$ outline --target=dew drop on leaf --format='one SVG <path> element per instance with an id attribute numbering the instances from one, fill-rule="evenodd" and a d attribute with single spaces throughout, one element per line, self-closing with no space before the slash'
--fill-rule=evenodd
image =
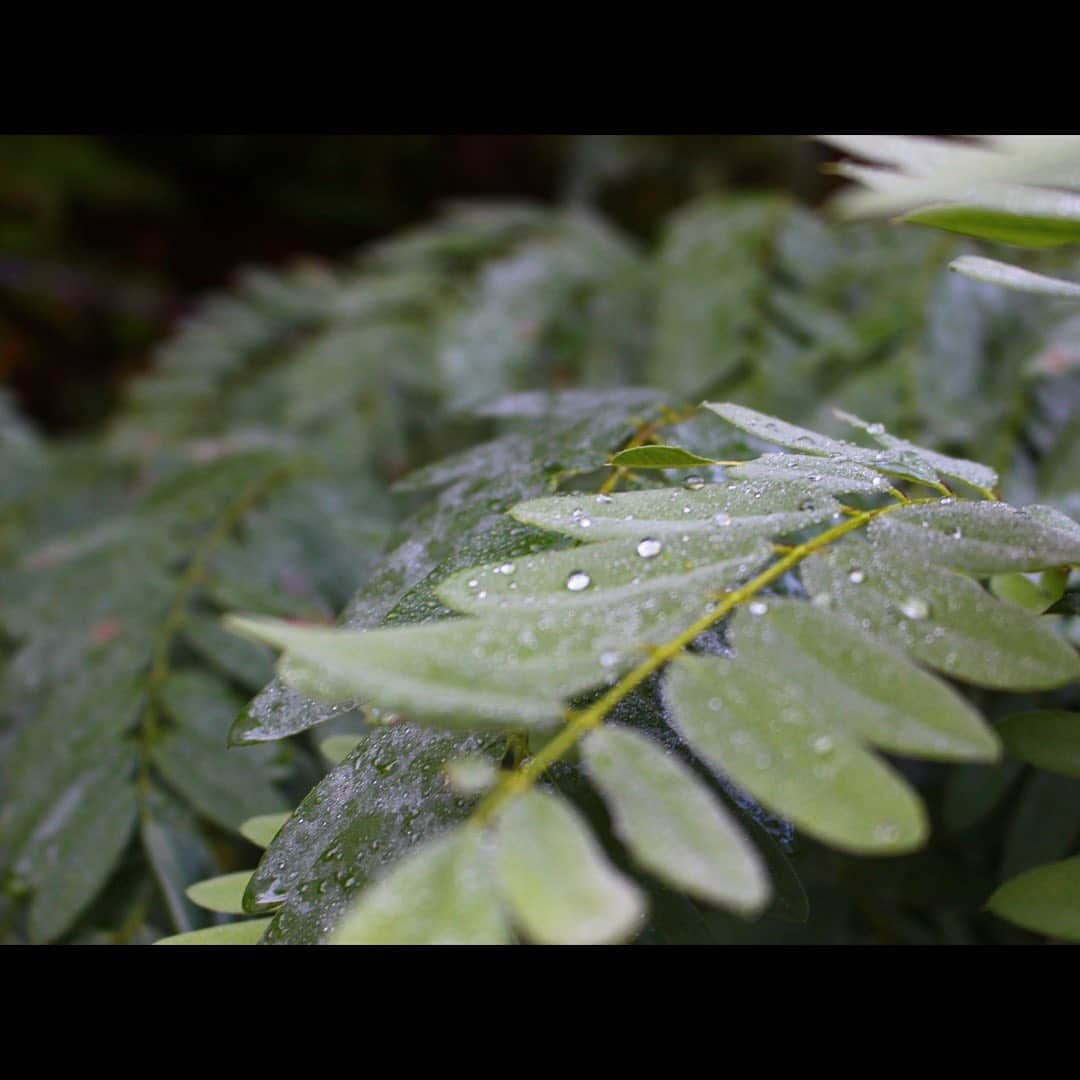
<path id="1" fill-rule="evenodd" d="M 583 591 L 589 587 L 591 583 L 591 579 L 589 575 L 583 571 L 577 570 L 570 573 L 567 579 L 566 585 L 567 589 L 573 592 L 579 592 Z"/>
<path id="2" fill-rule="evenodd" d="M 930 612 L 929 604 L 923 599 L 916 597 L 909 597 L 900 604 L 900 610 L 905 617 L 912 620 L 922 620 L 927 618 Z"/>
<path id="3" fill-rule="evenodd" d="M 660 541 L 653 538 L 644 538 L 639 543 L 636 549 L 639 556 L 643 558 L 652 558 L 658 555 L 662 549 L 662 545 Z"/>
<path id="4" fill-rule="evenodd" d="M 691 491 L 696 491 L 702 489 L 705 485 L 705 480 L 701 477 L 697 475 L 690 475 L 684 481 L 684 486 Z"/>

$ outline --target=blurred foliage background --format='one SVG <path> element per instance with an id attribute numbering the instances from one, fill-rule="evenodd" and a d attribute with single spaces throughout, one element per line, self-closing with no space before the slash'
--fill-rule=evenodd
<path id="1" fill-rule="evenodd" d="M 447 201 L 481 198 L 589 202 L 627 232 L 645 241 L 654 241 L 666 215 L 693 196 L 712 191 L 752 187 L 786 191 L 806 203 L 818 203 L 835 183 L 819 169 L 829 151 L 795 136 L 670 135 L 458 135 L 380 135 L 0 136 L 0 380 L 9 384 L 22 411 L 48 432 L 63 433 L 94 426 L 117 404 L 125 378 L 147 366 L 150 345 L 161 339 L 204 293 L 229 285 L 242 265 L 279 266 L 301 255 L 334 261 L 371 242 L 433 217 Z"/>

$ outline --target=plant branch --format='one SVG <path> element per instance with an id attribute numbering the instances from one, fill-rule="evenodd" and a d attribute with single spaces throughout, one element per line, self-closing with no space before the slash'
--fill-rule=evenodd
<path id="1" fill-rule="evenodd" d="M 897 502 L 876 509 L 861 511 L 844 508 L 851 516 L 813 538 L 788 550 L 782 557 L 740 588 L 718 595 L 716 604 L 672 640 L 653 649 L 649 656 L 595 702 L 586 709 L 570 713 L 566 724 L 557 735 L 516 771 L 505 774 L 491 793 L 481 803 L 468 823 L 475 825 L 484 825 L 506 800 L 529 789 L 549 767 L 558 761 L 588 732 L 601 724 L 616 706 L 651 675 L 679 654 L 698 636 L 807 558 L 845 536 L 864 527 L 876 518 L 908 505 L 937 501 L 926 499 L 903 503 Z"/>

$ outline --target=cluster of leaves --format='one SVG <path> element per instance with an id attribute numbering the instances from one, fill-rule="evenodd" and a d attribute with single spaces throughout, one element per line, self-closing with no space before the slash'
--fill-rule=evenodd
<path id="1" fill-rule="evenodd" d="M 870 189 L 843 193 L 837 200 L 840 210 L 851 218 L 902 212 L 905 221 L 1034 250 L 1080 242 L 1080 135 L 996 135 L 980 137 L 976 143 L 907 136 L 837 135 L 821 137 L 843 150 L 875 163 L 871 166 L 845 162 L 834 169 Z M 980 256 L 963 255 L 953 261 L 950 268 L 982 281 L 1054 297 L 1080 300 L 1080 283 L 1049 276 Z"/>
<path id="2" fill-rule="evenodd" d="M 710 484 L 695 475 L 681 487 L 531 500 L 512 508 L 515 519 L 578 542 L 578 546 L 502 559 L 451 574 L 435 590 L 448 608 L 467 617 L 382 629 L 311 629 L 265 619 L 231 619 L 235 630 L 284 650 L 281 674 L 295 689 L 335 702 L 365 701 L 408 719 L 392 729 L 401 768 L 410 767 L 406 747 L 436 748 L 416 724 L 468 735 L 436 737 L 437 754 L 465 754 L 445 765 L 459 794 L 440 816 L 464 815 L 476 789 L 490 792 L 458 830 L 444 831 L 382 876 L 371 873 L 372 817 L 392 849 L 402 850 L 418 832 L 414 802 L 395 803 L 376 787 L 377 814 L 359 804 L 370 785 L 371 738 L 360 743 L 275 838 L 242 899 L 249 913 L 285 908 L 266 928 L 267 940 L 289 940 L 300 922 L 340 943 L 505 942 L 514 926 L 532 941 L 561 943 L 621 941 L 641 930 L 646 912 L 641 890 L 613 868 L 569 802 L 536 783 L 580 743 L 580 763 L 608 805 L 615 832 L 634 861 L 675 889 L 744 914 L 758 914 L 771 896 L 763 861 L 686 758 L 717 771 L 759 803 L 825 844 L 856 854 L 914 851 L 926 842 L 927 816 L 913 788 L 867 749 L 948 761 L 991 761 L 999 754 L 998 740 L 967 701 L 912 660 L 962 682 L 998 690 L 1037 691 L 1063 686 L 1080 674 L 1077 652 L 1055 630 L 983 589 L 975 579 L 1060 568 L 1080 561 L 1080 526 L 1048 506 L 1016 510 L 991 497 L 998 477 L 986 467 L 918 447 L 851 418 L 881 443 L 876 449 L 823 437 L 739 406 L 707 406 L 760 440 L 787 448 L 729 468 L 729 478 Z M 609 714 L 663 667 L 656 695 L 663 728 L 644 735 L 641 721 L 603 726 Z M 524 733 L 530 747 L 525 763 L 500 775 L 478 732 Z M 615 457 L 616 464 L 668 466 L 679 451 L 642 449 Z M 324 899 L 334 889 L 347 896 L 374 875 L 377 881 L 342 918 Z M 910 498 L 893 485 L 918 484 L 944 491 L 946 482 L 976 497 Z M 294 885 L 299 850 L 310 859 L 329 844 Z M 870 501 L 862 510 L 835 501 L 847 493 Z M 720 639 L 704 636 L 735 610 Z"/>
<path id="3" fill-rule="evenodd" d="M 151 940 L 170 929 L 245 940 L 323 941 L 365 888 L 410 848 L 459 820 L 501 767 L 514 776 L 542 757 L 567 701 L 629 670 L 642 642 L 661 646 L 694 630 L 703 593 L 768 572 L 776 538 L 812 543 L 804 529 L 837 529 L 835 495 L 852 490 L 874 503 L 890 485 L 951 483 L 944 459 L 897 442 L 868 464 L 864 452 L 810 452 L 843 468 L 806 474 L 806 461 L 761 459 L 740 480 L 675 490 L 677 526 L 669 490 L 592 494 L 579 519 L 553 520 L 559 487 L 596 492 L 611 454 L 630 444 L 614 476 L 641 486 L 634 450 L 663 438 L 696 447 L 699 473 L 720 481 L 723 459 L 744 459 L 768 433 L 736 434 L 679 405 L 717 396 L 839 433 L 830 405 L 870 414 L 923 443 L 991 460 L 1011 498 L 1076 511 L 1075 327 L 1045 337 L 1040 303 L 942 273 L 943 241 L 915 233 L 834 229 L 778 198 L 706 199 L 675 215 L 656 253 L 643 252 L 589 215 L 523 207 L 465 208 L 370 251 L 336 272 L 312 264 L 284 274 L 252 274 L 191 316 L 100 439 L 74 446 L 45 444 L 5 411 L 0 446 L 0 624 L 8 641 L 2 704 L 0 856 L 8 931 L 18 940 Z M 714 777 L 706 750 L 694 759 L 666 720 L 661 690 L 650 676 L 620 698 L 611 716 L 636 732 L 592 731 L 587 770 L 607 799 L 633 756 L 663 805 L 670 782 L 715 826 L 709 853 L 680 852 L 682 870 L 642 863 L 678 887 L 624 885 L 564 805 L 535 790 L 489 816 L 496 828 L 548 831 L 587 911 L 597 887 L 623 914 L 591 932 L 514 916 L 537 939 L 625 936 L 638 921 L 641 887 L 653 893 L 654 935 L 663 910 L 698 927 L 718 906 L 758 912 L 773 889 L 773 910 L 797 916 L 806 903 L 785 853 L 792 820 L 805 831 L 806 815 L 733 774 Z M 383 649 L 362 686 L 352 663 L 333 679 L 297 646 L 247 708 L 242 700 L 270 679 L 269 652 L 224 632 L 216 616 L 229 609 L 324 625 L 345 605 L 341 631 L 279 626 L 273 633 L 317 634 Z M 845 850 L 910 850 L 925 836 L 920 810 L 900 781 L 884 787 L 896 800 L 871 825 L 854 813 L 813 833 Z M 951 690 L 922 675 L 958 729 L 950 747 L 918 745 L 933 758 L 983 760 L 997 745 Z M 794 602 L 807 582 L 784 574 L 770 580 L 767 624 L 825 617 L 822 608 Z M 559 760 L 550 774 L 602 831 L 607 820 L 573 761 Z M 655 535 L 620 533 L 611 509 L 644 498 Z M 885 770 L 864 748 L 881 734 L 829 734 L 861 768 Z M 1009 574 L 1000 588 L 1068 604 L 1053 582 Z M 455 881 L 488 850 L 469 841 L 439 864 Z M 1021 663 L 1047 631 L 997 644 Z M 251 878 L 249 840 L 266 844 L 308 788 Z M 727 654 L 728 632 L 712 626 L 694 649 Z M 1059 536 L 1058 518 L 1022 518 L 1014 526 Z M 760 623 L 742 613 L 730 633 L 750 643 Z M 224 870 L 238 873 L 185 896 L 192 881 Z M 529 894 L 536 866 L 504 869 Z M 718 546 L 710 538 L 717 513 L 735 522 Z M 982 470 L 967 476 L 969 495 L 994 486 Z M 273 921 L 223 924 L 242 907 Z M 661 762 L 642 730 L 675 750 Z M 496 598 L 510 607 L 488 616 L 475 608 Z M 641 819 L 641 807 L 624 807 L 615 825 Z M 655 558 L 636 551 L 644 539 L 660 544 Z M 686 908 L 685 892 L 713 906 Z"/>

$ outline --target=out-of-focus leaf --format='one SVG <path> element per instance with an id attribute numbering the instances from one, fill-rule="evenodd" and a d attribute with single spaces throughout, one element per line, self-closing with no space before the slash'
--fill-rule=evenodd
<path id="1" fill-rule="evenodd" d="M 509 943 L 510 937 L 497 895 L 491 858 L 482 832 L 463 828 L 412 853 L 367 891 L 339 923 L 330 940 L 330 944 L 351 945 L 378 944 L 405 945 L 489 945 Z"/>
<path id="2" fill-rule="evenodd" d="M 645 913 L 641 891 L 612 867 L 579 815 L 563 799 L 548 793 L 532 791 L 513 800 L 500 814 L 497 832 L 497 867 L 501 889 L 514 919 L 531 941 L 547 944 L 611 944 L 631 937 L 642 925 Z"/>
<path id="3" fill-rule="evenodd" d="M 1042 769 L 1072 777 L 1080 777 L 1080 714 L 1061 711 L 1034 711 L 1012 714 L 1004 718 L 998 726 L 998 731 L 1010 756 Z"/>
<path id="4" fill-rule="evenodd" d="M 244 914 L 242 902 L 243 895 L 251 876 L 251 871 L 241 871 L 195 883 L 187 888 L 186 895 L 195 905 L 210 911 L 228 914 Z"/>
<path id="5" fill-rule="evenodd" d="M 758 855 L 716 799 L 686 766 L 666 754 L 659 745 L 627 728 L 605 727 L 590 733 L 583 745 L 586 766 L 613 811 L 616 832 L 640 864 L 671 884 L 705 900 L 748 914 L 756 913 L 769 898 L 769 884 Z"/>
<path id="6" fill-rule="evenodd" d="M 1080 856 L 1033 869 L 1005 883 L 990 897 L 986 908 L 997 915 L 1034 932 L 1070 941 L 1080 941 Z"/>
<path id="7" fill-rule="evenodd" d="M 1080 284 L 1042 274 L 980 256 L 960 256 L 949 264 L 950 269 L 976 280 L 1024 292 L 1065 299 L 1080 299 Z"/>
<path id="8" fill-rule="evenodd" d="M 269 919 L 254 919 L 242 920 L 227 924 L 184 933 L 161 939 L 153 944 L 159 945 L 257 945 L 270 921 Z"/>

